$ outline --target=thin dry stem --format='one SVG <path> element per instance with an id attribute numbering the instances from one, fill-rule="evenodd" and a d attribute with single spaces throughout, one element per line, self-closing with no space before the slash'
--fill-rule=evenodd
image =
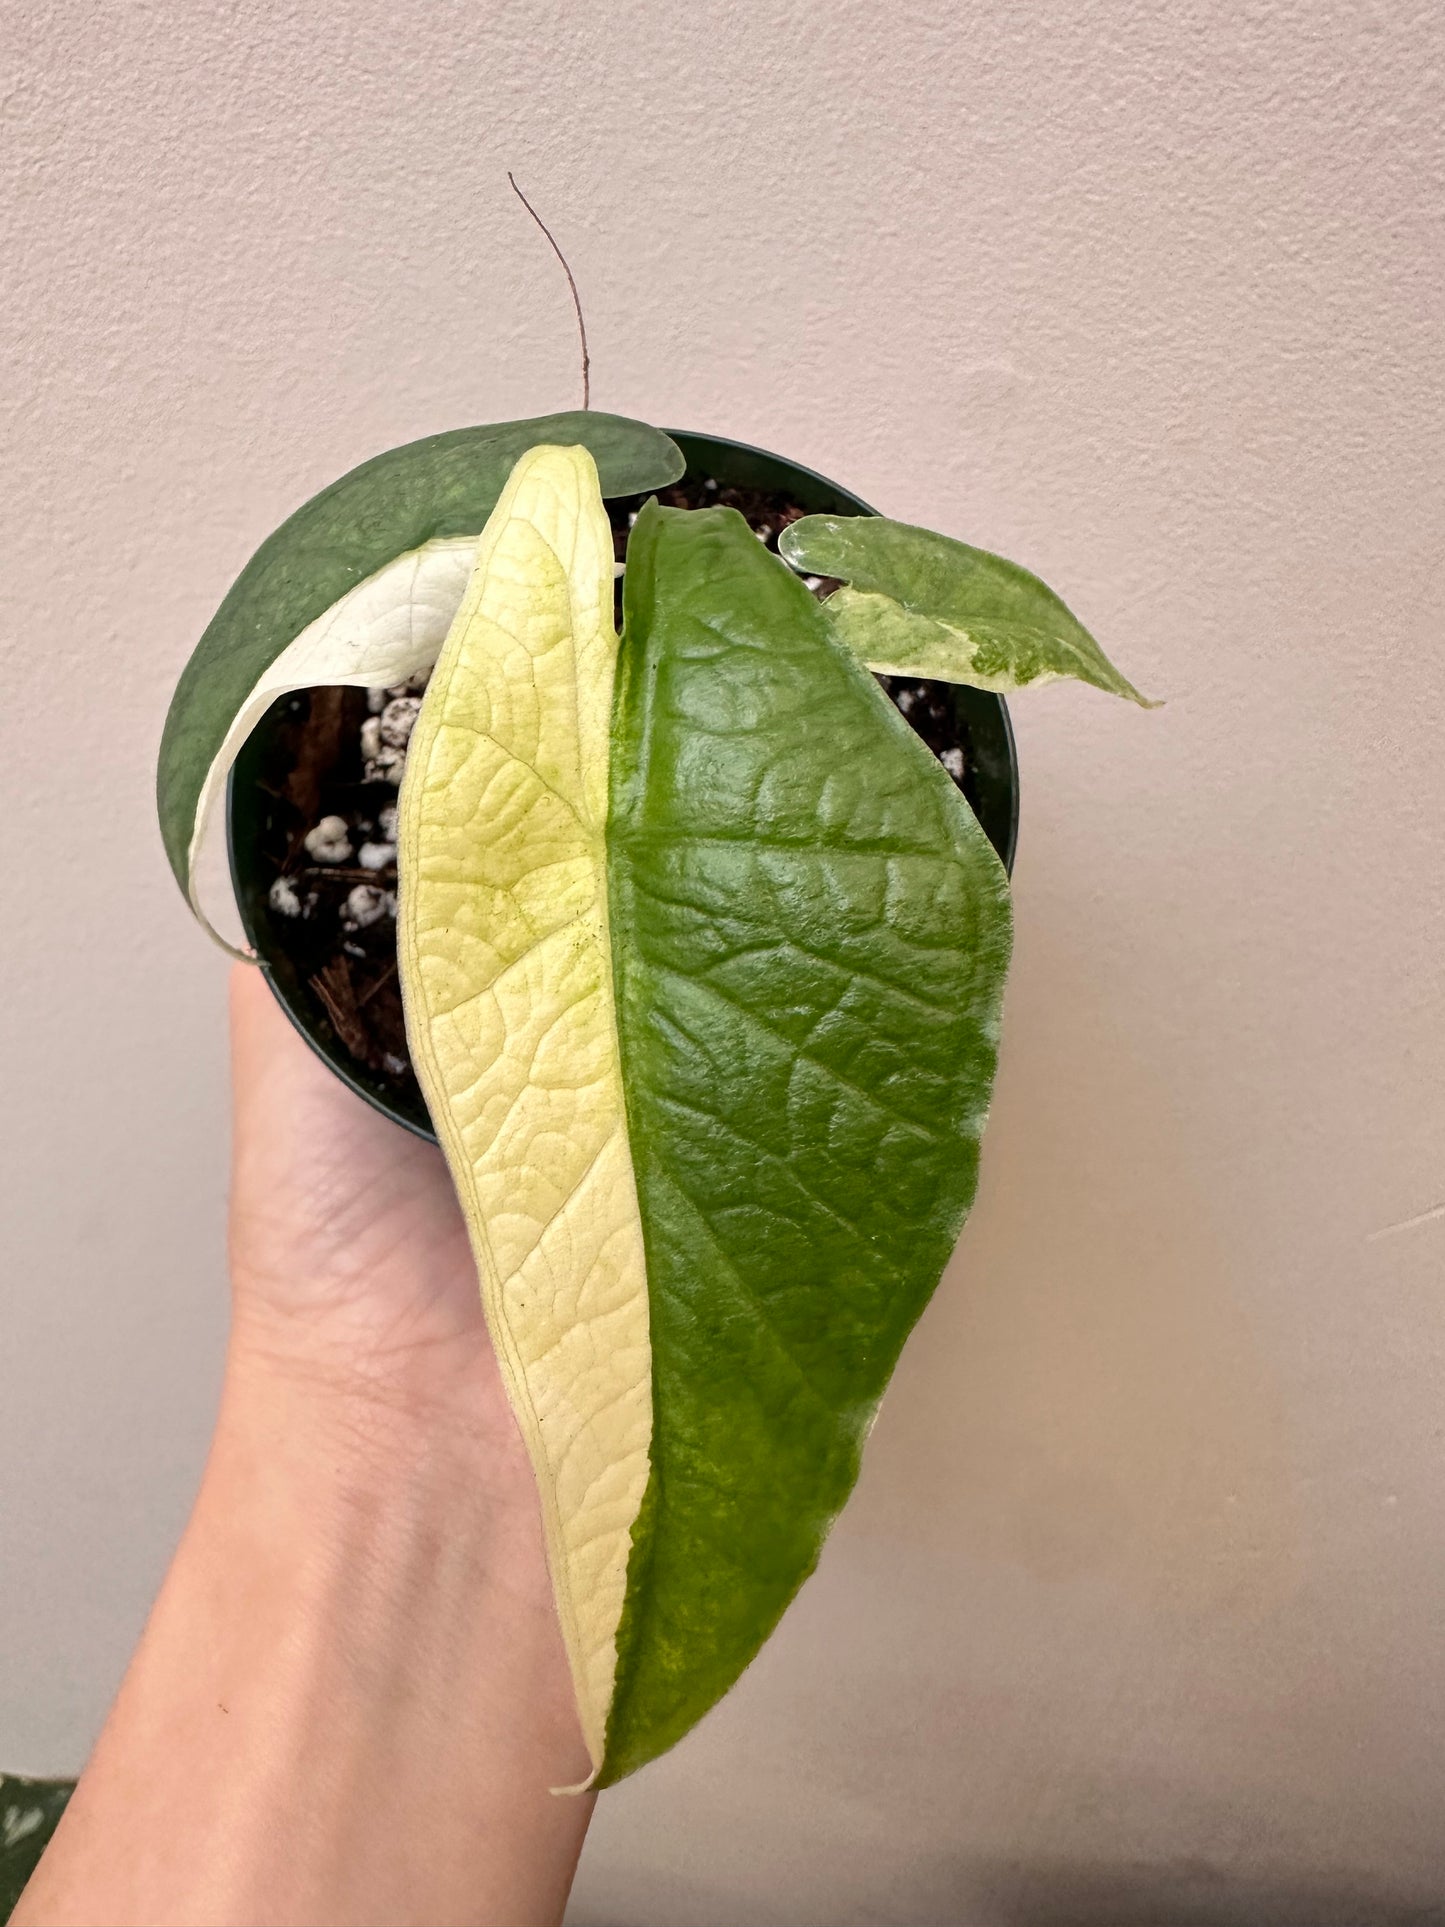
<path id="1" fill-rule="evenodd" d="M 517 183 L 512 172 L 508 170 L 507 177 L 512 189 L 545 237 L 562 266 L 568 282 L 576 315 L 580 339 L 582 372 L 582 406 L 584 410 L 590 409 L 590 362 L 584 316 L 578 290 L 570 265 L 553 235 Z"/>

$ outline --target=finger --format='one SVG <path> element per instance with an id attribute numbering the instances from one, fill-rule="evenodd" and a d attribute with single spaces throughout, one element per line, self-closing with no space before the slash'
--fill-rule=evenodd
<path id="1" fill-rule="evenodd" d="M 260 1080 L 280 1069 L 289 1077 L 328 1076 L 327 1072 L 288 1021 L 259 968 L 243 963 L 232 966 L 230 982 L 230 1004 L 233 1080 L 239 1102 Z"/>
<path id="2" fill-rule="evenodd" d="M 235 1150 L 264 1169 L 283 1163 L 294 1169 L 314 1166 L 321 1160 L 347 1157 L 378 1168 L 425 1159 L 425 1148 L 349 1089 L 296 1031 L 259 969 L 243 964 L 234 966 L 230 984 Z"/>
<path id="3" fill-rule="evenodd" d="M 386 1122 L 350 1091 L 299 1034 L 284 1011 L 260 969 L 242 963 L 233 967 L 230 989 L 234 1105 L 238 1128 L 244 1120 L 289 1140 L 309 1122 L 310 1127 L 348 1133 L 373 1123 L 382 1127 Z"/>

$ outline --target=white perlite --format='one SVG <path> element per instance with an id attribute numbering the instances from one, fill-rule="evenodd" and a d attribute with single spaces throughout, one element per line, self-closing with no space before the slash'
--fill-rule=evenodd
<path id="1" fill-rule="evenodd" d="M 383 745 L 374 757 L 367 758 L 363 771 L 363 781 L 368 782 L 383 782 L 399 788 L 406 766 L 406 749 Z"/>
<path id="2" fill-rule="evenodd" d="M 372 884 L 357 884 L 349 893 L 344 907 L 343 928 L 355 930 L 364 929 L 376 923 L 388 914 L 395 915 L 395 897 L 390 893 Z"/>
<path id="3" fill-rule="evenodd" d="M 329 815 L 323 818 L 304 837 L 304 848 L 315 862 L 327 864 L 340 864 L 349 861 L 353 853 L 347 821 L 339 815 Z"/>
<path id="4" fill-rule="evenodd" d="M 379 719 L 380 744 L 394 749 L 404 749 L 409 740 L 421 706 L 420 696 L 398 696 L 388 702 Z"/>

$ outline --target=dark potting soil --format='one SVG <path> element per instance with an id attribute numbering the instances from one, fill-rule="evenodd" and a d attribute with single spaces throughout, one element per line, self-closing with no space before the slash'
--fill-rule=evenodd
<path id="1" fill-rule="evenodd" d="M 263 855 L 275 873 L 266 914 L 273 943 L 290 959 L 318 1009 L 354 1058 L 420 1102 L 406 1042 L 395 944 L 395 808 L 407 734 L 425 678 L 383 692 L 329 687 L 288 696 L 275 720 L 258 780 L 269 798 L 263 819 Z M 966 788 L 967 750 L 948 684 L 880 675 L 880 685 L 962 790 Z M 698 478 L 657 491 L 665 507 L 735 507 L 772 550 L 783 528 L 807 511 L 782 495 Z M 609 502 L 617 560 L 624 560 L 629 527 L 644 497 Z M 829 579 L 806 578 L 815 594 L 825 595 L 838 585 Z"/>

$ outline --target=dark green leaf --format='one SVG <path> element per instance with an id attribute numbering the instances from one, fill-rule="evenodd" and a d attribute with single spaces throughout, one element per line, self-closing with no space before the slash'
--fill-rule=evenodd
<path id="1" fill-rule="evenodd" d="M 625 629 L 615 704 L 609 851 L 609 902 L 628 1123 L 646 1249 L 653 1363 L 653 1471 L 633 1544 L 603 1785 L 675 1742 L 738 1677 L 810 1570 L 857 1473 L 862 1442 L 904 1341 L 935 1286 L 974 1193 L 980 1137 L 991 1089 L 1011 925 L 1006 876 L 958 791 L 860 665 L 833 640 L 821 607 L 730 510 L 681 512 L 648 505 L 629 539 Z"/>
<path id="2" fill-rule="evenodd" d="M 7 1922 L 57 1826 L 75 1785 L 72 1781 L 44 1780 L 0 1773 L 0 1923 Z"/>
<path id="3" fill-rule="evenodd" d="M 265 671 L 295 637 L 349 590 L 398 556 L 439 538 L 479 534 L 518 456 L 541 442 L 586 445 L 596 460 L 604 495 L 627 495 L 662 485 L 683 473 L 684 457 L 667 435 L 645 424 L 591 410 L 462 429 L 412 442 L 365 462 L 313 497 L 266 539 L 230 590 L 183 671 L 168 714 L 159 755 L 157 801 L 166 852 L 183 891 L 188 888 L 188 851 L 203 785 L 234 718 Z"/>

